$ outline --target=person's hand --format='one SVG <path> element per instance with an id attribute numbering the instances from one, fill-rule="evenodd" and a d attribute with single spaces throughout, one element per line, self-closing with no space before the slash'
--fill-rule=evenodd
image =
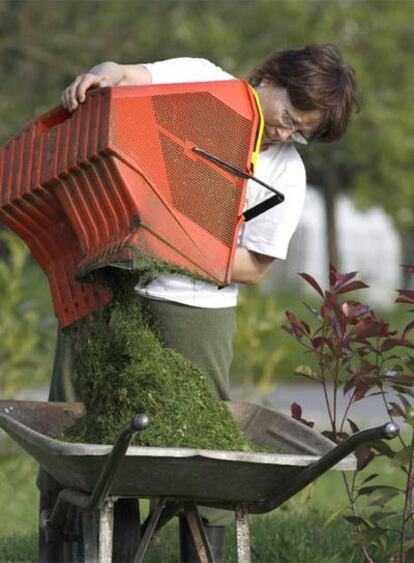
<path id="1" fill-rule="evenodd" d="M 79 104 L 84 102 L 86 97 L 86 93 L 88 89 L 101 87 L 112 86 L 108 78 L 106 77 L 90 73 L 86 73 L 78 76 L 76 78 L 61 94 L 61 103 L 64 108 L 72 112 L 72 111 L 76 110 Z"/>

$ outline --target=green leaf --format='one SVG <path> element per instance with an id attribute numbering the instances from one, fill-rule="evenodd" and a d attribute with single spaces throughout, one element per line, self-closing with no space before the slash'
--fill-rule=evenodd
<path id="1" fill-rule="evenodd" d="M 401 512 L 397 511 L 398 510 L 390 511 L 382 510 L 380 511 L 371 513 L 370 515 L 370 519 L 376 522 L 381 520 L 394 518 L 395 517 L 401 518 Z"/>
<path id="2" fill-rule="evenodd" d="M 343 513 L 346 508 L 347 507 L 342 507 L 332 513 L 326 520 L 324 523 L 324 528 L 326 528 L 333 522 Z"/>
<path id="3" fill-rule="evenodd" d="M 370 481 L 377 477 L 378 477 L 379 474 L 372 474 L 370 475 L 364 479 L 361 483 L 361 485 Z"/>
<path id="4" fill-rule="evenodd" d="M 377 451 L 380 455 L 382 455 L 391 459 L 395 456 L 395 451 L 383 440 L 378 440 L 372 444 L 372 448 Z"/>
<path id="5" fill-rule="evenodd" d="M 301 365 L 296 368 L 294 373 L 298 375 L 304 376 L 310 379 L 318 381 L 319 379 L 319 374 L 313 370 L 310 366 L 306 365 Z"/>
<path id="6" fill-rule="evenodd" d="M 393 490 L 399 492 L 401 490 L 397 488 L 392 486 L 384 485 L 374 485 L 370 486 L 362 487 L 358 492 L 358 496 L 366 495 L 370 495 L 375 492 L 382 490 Z"/>
<path id="7" fill-rule="evenodd" d="M 360 516 L 351 515 L 349 516 L 344 516 L 344 519 L 351 523 L 355 525 L 361 525 L 365 527 L 370 528 L 372 527 L 372 523 L 366 518 L 364 518 Z"/>
<path id="8" fill-rule="evenodd" d="M 370 486 L 364 487 L 358 490 L 357 497 L 365 496 L 369 496 L 369 506 L 376 506 L 386 504 L 390 500 L 396 496 L 402 494 L 402 491 L 396 487 L 384 485 L 377 486 Z"/>
<path id="9" fill-rule="evenodd" d="M 375 526 L 371 528 L 361 531 L 358 535 L 356 543 L 359 545 L 366 545 L 369 543 L 379 541 L 383 548 L 387 547 L 386 546 L 384 539 L 386 535 L 387 531 L 383 528 Z"/>
<path id="10" fill-rule="evenodd" d="M 414 453 L 413 451 L 413 447 L 410 445 L 404 447 L 400 450 L 396 452 L 393 458 L 392 463 L 399 466 L 404 466 L 408 465 Z"/>
<path id="11" fill-rule="evenodd" d="M 404 395 L 409 395 L 409 396 L 414 398 L 414 392 L 412 389 L 404 387 L 398 385 L 394 385 L 392 384 L 393 389 L 399 393 L 403 394 Z"/>
<path id="12" fill-rule="evenodd" d="M 398 397 L 402 404 L 404 408 L 404 413 L 406 422 L 412 426 L 414 426 L 414 411 L 412 403 L 405 397 L 405 393 L 398 393 Z"/>

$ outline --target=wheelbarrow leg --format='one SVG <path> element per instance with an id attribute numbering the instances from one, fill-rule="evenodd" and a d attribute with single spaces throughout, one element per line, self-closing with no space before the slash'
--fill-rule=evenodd
<path id="1" fill-rule="evenodd" d="M 248 514 L 242 505 L 238 505 L 235 512 L 236 520 L 237 548 L 238 559 L 238 563 L 251 563 L 250 542 L 250 535 L 248 518 Z"/>
<path id="2" fill-rule="evenodd" d="M 214 557 L 207 536 L 205 528 L 196 504 L 192 503 L 185 503 L 183 506 L 185 511 L 185 515 L 192 537 L 197 555 L 199 559 L 200 563 L 215 563 Z"/>
<path id="3" fill-rule="evenodd" d="M 103 504 L 99 512 L 95 511 L 84 511 L 83 517 L 84 553 L 84 561 L 88 563 L 112 563 L 113 525 L 113 520 L 114 502 L 110 497 Z"/>
<path id="4" fill-rule="evenodd" d="M 113 532 L 114 503 L 112 499 L 106 499 L 104 502 L 100 510 L 99 521 L 99 563 L 112 563 Z"/>
<path id="5" fill-rule="evenodd" d="M 133 563 L 141 563 L 143 560 L 147 549 L 149 544 L 157 525 L 158 521 L 165 506 L 167 499 L 162 497 L 158 499 L 148 521 L 145 531 L 142 537 L 133 561 Z"/>

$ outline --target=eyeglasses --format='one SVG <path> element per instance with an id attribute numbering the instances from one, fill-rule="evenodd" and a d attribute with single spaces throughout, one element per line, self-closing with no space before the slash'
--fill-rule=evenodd
<path id="1" fill-rule="evenodd" d="M 291 137 L 293 141 L 299 144 L 306 145 L 310 143 L 310 139 L 306 138 L 304 134 L 300 132 L 293 118 L 289 114 L 285 107 L 282 112 L 281 120 L 284 127 L 285 127 L 291 131 Z"/>

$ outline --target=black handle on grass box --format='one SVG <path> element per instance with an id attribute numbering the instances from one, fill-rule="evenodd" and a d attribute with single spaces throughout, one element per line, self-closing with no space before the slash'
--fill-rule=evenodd
<path id="1" fill-rule="evenodd" d="M 285 199 L 284 195 L 280 192 L 254 176 L 226 162 L 205 150 L 198 147 L 193 147 L 192 151 L 197 154 L 212 162 L 223 169 L 242 179 L 251 180 L 261 185 L 273 193 L 273 196 L 249 209 L 244 211 L 243 215 L 245 222 L 247 222 L 275 206 L 283 202 Z"/>

